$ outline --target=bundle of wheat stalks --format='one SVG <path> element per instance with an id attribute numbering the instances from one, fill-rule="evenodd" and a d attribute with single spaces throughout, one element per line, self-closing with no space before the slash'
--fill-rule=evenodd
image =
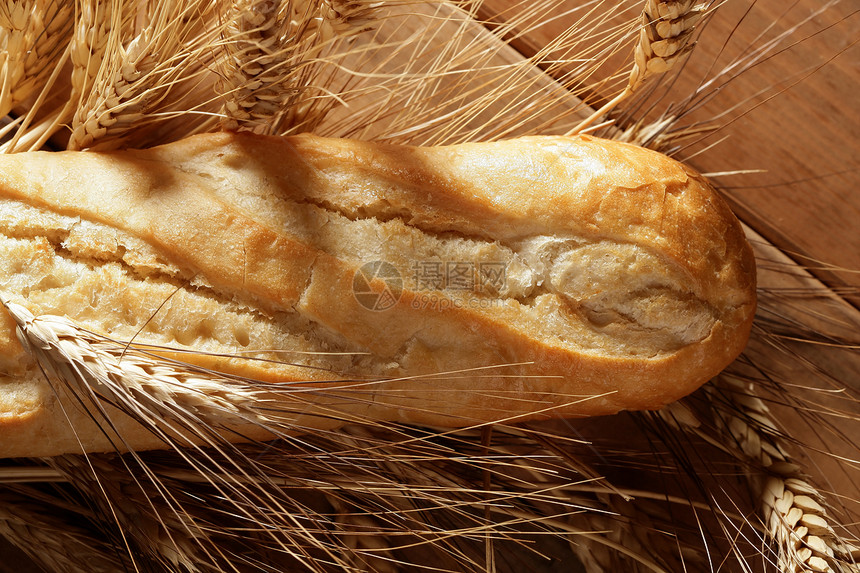
<path id="1" fill-rule="evenodd" d="M 750 229 L 759 260 L 759 315 L 748 349 L 728 370 L 695 394 L 658 412 L 620 414 L 609 419 L 490 425 L 455 431 L 370 422 L 264 444 L 192 446 L 182 443 L 167 451 L 11 460 L 0 464 L 0 571 L 38 566 L 49 571 L 658 571 L 859 571 L 857 487 L 851 488 L 860 455 L 850 437 L 860 435 L 856 388 L 857 326 L 843 301 Z M 530 133 L 574 133 L 589 130 L 672 153 L 720 126 L 684 123 L 697 99 L 676 97 L 682 104 L 661 104 L 654 88 L 681 70 L 699 25 L 720 14 L 714 5 L 651 0 L 636 8 L 614 2 L 565 3 L 551 0 L 523 3 L 508 17 L 485 22 L 488 7 L 476 1 L 358 0 L 19 0 L 0 2 L 2 147 L 6 151 L 147 147 L 222 128 L 277 135 L 301 132 L 419 144 L 490 140 Z M 556 40 L 530 58 L 519 58 L 510 45 L 542 25 L 550 13 L 572 22 Z M 211 401 L 188 410 L 202 419 L 243 402 L 215 389 Z M 99 353 L 99 340 L 65 322 L 58 329 Z M 721 89 L 735 69 L 701 80 L 702 92 Z M 821 351 L 848 367 L 834 370 L 820 362 Z M 169 403 L 153 412 L 171 416 Z"/>

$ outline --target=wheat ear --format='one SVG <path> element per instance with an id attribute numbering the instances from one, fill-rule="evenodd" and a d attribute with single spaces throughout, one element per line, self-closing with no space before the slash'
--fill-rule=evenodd
<path id="1" fill-rule="evenodd" d="M 376 573 L 395 573 L 399 571 L 393 554 L 388 546 L 388 541 L 383 535 L 367 535 L 374 531 L 381 531 L 384 526 L 370 515 L 363 515 L 335 495 L 329 495 L 326 500 L 333 506 L 338 526 L 345 531 L 365 533 L 361 535 L 355 533 L 344 535 L 343 543 L 346 550 L 343 554 L 343 558 L 357 571 L 372 571 Z"/>
<path id="2" fill-rule="evenodd" d="M 272 134 L 282 132 L 286 129 L 307 130 L 322 119 L 333 98 L 327 96 L 326 84 L 331 81 L 323 70 L 322 59 L 335 63 L 341 56 L 336 49 L 344 40 L 371 28 L 378 22 L 381 7 L 395 2 L 371 2 L 359 0 L 317 0 L 295 1 L 267 0 L 239 0 L 231 5 L 227 12 L 221 45 L 222 52 L 219 90 L 222 95 L 222 127 L 231 130 L 239 129 Z"/>
<path id="3" fill-rule="evenodd" d="M 69 149 L 85 149 L 104 136 L 117 124 L 128 124 L 140 115 L 144 102 L 134 100 L 135 91 L 132 85 L 137 78 L 152 71 L 151 58 L 147 57 L 147 44 L 152 30 L 146 29 L 125 47 L 116 45 L 121 41 L 123 30 L 131 25 L 129 13 L 122 14 L 123 21 L 113 17 L 122 10 L 122 3 L 109 0 L 108 2 L 88 1 L 80 3 L 82 8 L 72 54 L 73 68 L 72 76 L 73 100 L 79 98 L 72 122 L 72 132 L 68 145 Z M 121 48 L 126 61 L 120 70 L 112 71 L 111 57 Z"/>
<path id="4" fill-rule="evenodd" d="M 224 33 L 223 47 L 224 55 L 221 68 L 222 81 L 219 89 L 224 95 L 222 128 L 233 130 L 241 128 L 261 133 L 270 132 L 275 119 L 287 109 L 299 90 L 294 72 L 295 64 L 290 61 L 291 51 L 288 43 L 296 41 L 296 30 L 291 29 L 295 23 L 291 14 L 292 2 L 285 6 L 274 0 L 239 0 L 230 6 Z"/>
<path id="5" fill-rule="evenodd" d="M 211 9 L 210 3 L 203 0 L 187 2 L 150 2 L 146 0 L 113 0 L 106 2 L 88 0 L 83 2 L 72 47 L 72 102 L 75 107 L 68 149 L 121 147 L 128 133 L 144 124 L 159 121 L 158 113 L 169 92 L 179 89 L 179 85 L 198 82 L 201 66 L 206 64 L 212 33 L 199 24 Z"/>
<path id="6" fill-rule="evenodd" d="M 67 2 L 52 0 L 32 0 L 24 2 L 5 1 L 0 2 L 0 116 L 5 116 L 13 108 L 42 89 L 47 78 L 51 73 L 68 41 L 72 28 L 71 5 Z"/>
<path id="7" fill-rule="evenodd" d="M 756 394 L 753 383 L 723 374 L 710 389 L 719 427 L 731 438 L 739 453 L 759 467 L 767 476 L 761 486 L 761 510 L 764 528 L 769 539 L 776 545 L 778 571 L 789 573 L 802 572 L 860 573 L 856 560 L 860 555 L 857 549 L 843 541 L 830 524 L 824 497 L 807 479 L 800 466 L 792 461 L 768 407 Z"/>
<path id="8" fill-rule="evenodd" d="M 319 9 L 325 25 L 329 27 L 333 33 L 342 36 L 346 36 L 369 30 L 378 22 L 379 8 L 385 4 L 392 4 L 391 0 L 384 2 L 377 0 L 322 0 Z"/>
<path id="9" fill-rule="evenodd" d="M 0 535 L 18 547 L 47 571 L 70 573 L 112 573 L 123 570 L 122 564 L 116 560 L 116 554 L 107 544 L 100 541 L 88 532 L 59 517 L 56 506 L 61 502 L 57 499 L 48 499 L 26 486 L 0 487 Z M 45 507 L 54 505 L 53 509 L 46 511 Z"/>
<path id="10" fill-rule="evenodd" d="M 32 10 L 27 15 L 33 23 L 42 20 L 49 24 L 42 34 L 48 34 L 54 27 L 67 33 L 56 35 L 59 45 L 53 48 L 55 56 L 53 60 L 48 59 L 48 54 L 40 52 L 39 58 L 46 57 L 41 63 L 46 65 L 45 76 L 40 78 L 40 95 L 32 104 L 26 118 L 11 140 L 0 147 L 1 152 L 39 149 L 57 130 L 70 123 L 84 104 L 95 83 L 97 75 L 102 67 L 107 44 L 112 28 L 116 23 L 112 17 L 124 6 L 122 0 L 82 0 L 78 2 L 61 2 L 49 18 L 38 10 L 40 5 L 48 5 L 42 0 L 37 0 Z M 11 9 L 6 8 L 7 3 L 2 1 L 0 12 L 4 26 L 22 18 L 23 4 Z M 42 109 L 49 91 L 68 95 L 67 101 L 59 103 L 51 102 L 57 107 L 46 114 Z M 53 85 L 63 83 L 58 77 L 66 75 L 65 65 L 70 59 L 72 68 L 68 74 L 69 86 Z M 37 112 L 43 116 L 31 128 L 29 123 Z M 5 81 L 15 73 L 4 65 Z"/>
<path id="11" fill-rule="evenodd" d="M 627 84 L 621 93 L 605 104 L 584 120 L 569 133 L 573 134 L 581 132 L 633 94 L 652 76 L 667 72 L 673 68 L 679 60 L 690 52 L 694 45 L 691 40 L 695 26 L 701 19 L 707 8 L 705 4 L 695 4 L 694 0 L 666 1 L 646 0 L 640 19 L 639 38 L 634 50 L 634 63 Z"/>
<path id="12" fill-rule="evenodd" d="M 218 430 L 239 425 L 264 424 L 266 420 L 261 413 L 267 402 L 248 386 L 216 375 L 207 376 L 204 372 L 184 369 L 180 364 L 135 352 L 120 345 L 110 344 L 100 337 L 81 329 L 65 318 L 51 315 L 34 316 L 24 306 L 2 301 L 17 324 L 21 340 L 51 378 L 72 385 L 75 395 L 90 400 L 95 412 L 109 423 L 110 417 L 102 402 L 109 403 L 130 415 L 170 444 L 178 440 L 186 445 L 209 441 L 220 442 Z"/>
<path id="13" fill-rule="evenodd" d="M 116 3 L 112 0 L 105 2 L 85 1 L 79 2 L 77 18 L 70 45 L 72 66 L 71 75 L 71 83 L 72 91 L 69 103 L 76 109 L 81 108 L 86 96 L 92 88 L 101 65 L 107 46 L 108 38 L 111 28 L 114 24 L 113 12 Z"/>
<path id="14" fill-rule="evenodd" d="M 580 559 L 587 573 L 606 573 L 616 571 L 649 571 L 653 573 L 666 573 L 672 569 L 664 564 L 662 557 L 671 555 L 671 547 L 664 553 L 655 549 L 655 540 L 647 533 L 658 530 L 650 522 L 647 515 L 637 509 L 635 503 L 621 503 L 613 493 L 597 493 L 597 500 L 602 504 L 599 511 L 591 511 L 571 519 L 572 522 L 595 533 L 587 537 L 572 537 L 570 541 L 572 549 Z M 620 551 L 623 546 L 624 552 Z"/>
<path id="15" fill-rule="evenodd" d="M 282 554 L 302 558 L 293 548 L 302 545 L 281 540 L 293 536 L 276 517 L 283 511 L 265 488 L 270 478 L 251 460 L 244 460 L 249 467 L 242 470 L 242 455 L 225 441 L 225 435 L 252 426 L 265 426 L 273 436 L 290 423 L 292 413 L 281 403 L 270 412 L 271 401 L 251 387 L 251 381 L 231 379 L 202 371 L 184 369 L 181 364 L 141 353 L 85 331 L 63 317 L 44 315 L 35 317 L 23 306 L 0 300 L 17 324 L 19 338 L 29 353 L 34 356 L 49 379 L 69 386 L 72 393 L 112 440 L 111 431 L 118 435 L 117 449 L 132 450 L 129 462 L 119 458 L 127 471 L 119 474 L 96 456 L 48 459 L 50 465 L 68 476 L 70 483 L 88 483 L 105 512 L 117 519 L 125 542 L 148 548 L 149 558 L 174 567 L 167 570 L 204 570 L 220 560 L 219 550 L 210 543 L 206 533 L 218 527 L 187 513 L 163 478 L 153 475 L 132 448 L 125 445 L 107 404 L 130 416 L 185 458 L 197 473 L 206 476 L 233 467 L 238 476 L 222 479 L 214 476 L 206 478 L 222 498 L 237 500 L 231 510 L 269 534 L 268 544 Z M 265 484 L 259 492 L 244 480 L 260 479 Z M 201 461 L 193 462 L 192 452 L 202 452 Z M 304 534 L 303 541 L 314 542 L 314 537 Z M 130 464 L 143 470 L 131 471 Z M 322 541 L 318 548 L 329 550 Z M 198 444 L 211 446 L 204 451 Z M 122 485 L 129 475 L 132 481 Z M 271 424 L 267 414 L 275 417 Z"/>
<path id="16" fill-rule="evenodd" d="M 103 515 L 112 515 L 119 528 L 115 534 L 122 537 L 121 543 L 130 548 L 128 558 L 137 562 L 143 557 L 151 563 L 157 563 L 166 571 L 201 571 L 210 563 L 208 536 L 198 520 L 181 509 L 164 502 L 178 487 L 162 476 L 155 483 L 139 467 L 137 474 L 128 470 L 128 463 L 118 456 L 61 456 L 45 459 L 49 466 L 57 471 L 78 489 L 89 494 Z M 140 567 L 141 563 L 135 563 L 134 568 Z"/>

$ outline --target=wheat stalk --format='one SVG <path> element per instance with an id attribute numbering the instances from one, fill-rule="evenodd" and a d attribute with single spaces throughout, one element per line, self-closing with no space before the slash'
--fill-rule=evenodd
<path id="1" fill-rule="evenodd" d="M 767 405 L 757 396 L 752 382 L 722 374 L 710 391 L 720 396 L 714 398 L 718 425 L 727 434 L 743 456 L 755 464 L 766 476 L 763 484 L 759 483 L 763 524 L 767 535 L 777 547 L 777 567 L 780 572 L 793 573 L 800 571 L 827 572 L 860 572 L 860 567 L 855 561 L 860 555 L 857 549 L 843 541 L 833 528 L 825 504 L 825 497 L 808 480 L 801 467 L 792 460 Z"/>
<path id="2" fill-rule="evenodd" d="M 634 50 L 634 63 L 626 86 L 620 93 L 579 124 L 571 133 L 580 133 L 601 117 L 605 115 L 639 90 L 648 78 L 668 72 L 685 56 L 693 49 L 691 39 L 696 25 L 701 19 L 707 8 L 705 4 L 695 4 L 694 0 L 667 1 L 647 0 L 640 17 L 639 37 Z"/>

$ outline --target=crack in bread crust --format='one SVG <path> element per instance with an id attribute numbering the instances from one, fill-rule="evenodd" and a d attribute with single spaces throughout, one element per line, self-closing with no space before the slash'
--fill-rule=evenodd
<path id="1" fill-rule="evenodd" d="M 177 276 L 169 268 L 146 264 L 142 270 L 124 258 L 133 243 L 140 258 L 145 249 L 139 241 L 107 226 L 41 212 L 41 219 L 52 221 L 46 237 L 17 227 L 7 220 L 0 224 L 0 260 L 25 264 L 6 264 L 0 273 L 0 289 L 44 313 L 75 316 L 76 320 L 94 330 L 125 340 L 137 337 L 139 327 L 147 326 L 140 339 L 154 343 L 185 348 L 243 351 L 250 346 L 261 349 L 278 348 L 279 354 L 269 354 L 261 350 L 258 354 L 282 361 L 292 351 L 291 362 L 317 368 L 333 368 L 332 359 L 314 360 L 312 353 L 325 354 L 330 343 L 324 340 L 311 344 L 310 340 L 318 338 L 311 326 L 296 316 L 267 316 L 249 304 L 236 301 L 233 293 L 221 293 L 200 281 Z M 24 355 L 15 338 L 13 323 L 4 320 L 1 340 L 3 345 L 1 370 L 17 369 Z M 184 307 L 201 309 L 184 320 L 176 320 L 169 315 Z M 345 372 L 353 369 L 351 359 L 334 359 Z M 34 211 L 23 207 L 20 212 L 32 223 Z M 79 236 L 74 241 L 68 241 L 76 232 Z"/>
<path id="2" fill-rule="evenodd" d="M 495 240 L 483 234 L 469 234 L 453 229 L 441 229 L 416 223 L 411 210 L 401 206 L 396 207 L 382 197 L 370 203 L 350 207 L 330 196 L 326 198 L 281 189 L 282 193 L 269 193 L 257 197 L 256 211 L 271 214 L 267 224 L 273 228 L 290 226 L 290 221 L 301 220 L 311 221 L 323 219 L 325 223 L 314 229 L 313 238 L 302 237 L 330 255 L 357 264 L 380 260 L 395 266 L 408 285 L 414 264 L 463 262 L 474 265 L 481 261 L 493 261 L 505 264 L 507 281 L 499 291 L 490 295 L 475 289 L 468 290 L 467 297 L 512 300 L 526 308 L 538 297 L 549 294 L 561 297 L 568 303 L 597 311 L 598 301 L 584 299 L 581 292 L 558 285 L 549 278 L 560 273 L 553 268 L 558 260 L 585 251 L 587 246 L 610 245 L 618 251 L 627 250 L 615 258 L 641 259 L 653 267 L 652 275 L 663 275 L 644 285 L 612 284 L 606 279 L 645 273 L 621 261 L 614 269 L 605 264 L 600 274 L 602 287 L 614 289 L 618 298 L 657 288 L 665 305 L 682 312 L 676 317 L 669 316 L 668 324 L 662 329 L 652 315 L 647 328 L 609 330 L 589 319 L 590 314 L 568 316 L 586 329 L 567 336 L 569 340 L 579 339 L 581 348 L 598 347 L 605 350 L 609 341 L 617 342 L 617 348 L 639 355 L 654 355 L 662 351 L 670 351 L 706 338 L 714 321 L 715 310 L 706 302 L 698 299 L 682 287 L 689 279 L 677 265 L 650 249 L 639 245 L 597 240 L 592 237 L 552 237 L 553 242 L 570 246 L 564 253 L 556 252 L 548 264 L 540 264 L 541 255 L 531 246 L 548 238 L 539 236 L 528 236 L 511 241 Z M 198 175 L 210 182 L 219 182 L 212 189 L 217 196 L 230 196 L 235 182 L 206 173 Z M 433 296 L 448 298 L 448 304 L 462 304 L 463 292 L 442 290 Z M 593 257 L 581 256 L 580 267 L 611 253 L 603 253 Z M 643 316 L 642 312 L 629 312 L 631 305 L 627 303 L 628 317 Z M 644 305 L 650 304 L 653 295 L 647 295 L 639 301 Z M 696 329 L 685 328 L 688 323 L 695 323 Z M 391 249 L 381 249 L 380 244 L 389 244 Z M 281 219 L 288 210 L 296 213 Z M 419 287 L 413 278 L 411 288 Z M 183 172 L 195 175 L 186 167 Z"/>

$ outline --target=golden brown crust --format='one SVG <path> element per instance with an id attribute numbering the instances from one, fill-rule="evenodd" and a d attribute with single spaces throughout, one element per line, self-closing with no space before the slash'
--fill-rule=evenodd
<path id="1" fill-rule="evenodd" d="M 554 415 L 601 415 L 624 409 L 656 408 L 689 393 L 732 361 L 745 345 L 755 308 L 753 256 L 730 210 L 702 177 L 658 153 L 594 138 L 535 137 L 497 143 L 418 148 L 303 136 L 276 138 L 223 133 L 200 136 L 150 150 L 107 153 L 37 153 L 0 157 L 0 257 L 30 260 L 29 267 L 0 275 L 2 293 L 38 313 L 63 314 L 87 328 L 125 340 L 147 325 L 137 340 L 210 352 L 283 349 L 293 352 L 353 352 L 352 357 L 296 354 L 290 365 L 219 359 L 218 370 L 261 380 L 344 380 L 369 377 L 384 379 L 349 412 L 381 419 L 449 426 Z M 390 309 L 369 310 L 355 294 L 356 271 L 375 260 L 393 265 L 404 288 Z M 422 265 L 437 269 L 462 263 L 473 270 L 482 263 L 498 263 L 505 273 L 502 283 L 463 289 L 428 287 L 419 275 Z M 26 364 L 5 316 L 0 337 L 8 356 Z"/>

